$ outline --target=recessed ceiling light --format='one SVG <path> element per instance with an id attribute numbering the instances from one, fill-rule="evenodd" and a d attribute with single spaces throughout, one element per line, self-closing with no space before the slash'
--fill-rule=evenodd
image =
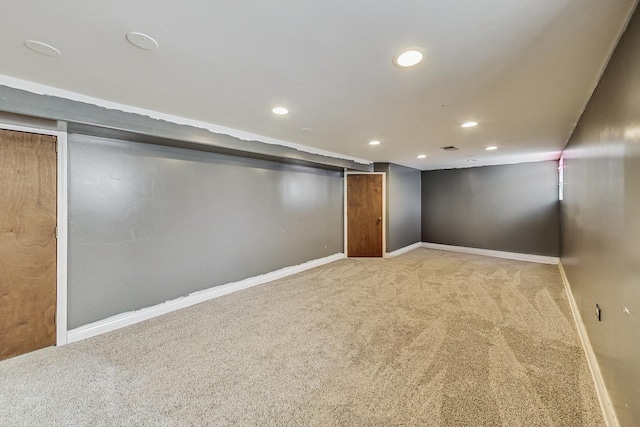
<path id="1" fill-rule="evenodd" d="M 425 154 L 421 154 L 416 157 L 419 159 L 423 159 L 427 157 Z"/>
<path id="2" fill-rule="evenodd" d="M 381 142 L 377 140 L 372 140 L 374 141 L 371 141 L 370 140 L 369 145 L 377 145 L 381 144 Z"/>
<path id="3" fill-rule="evenodd" d="M 312 132 L 312 129 L 308 127 L 303 127 L 305 128 L 301 128 L 301 131 L 304 133 L 308 133 Z"/>
<path id="4" fill-rule="evenodd" d="M 421 62 L 424 56 L 422 49 L 417 48 L 413 48 L 403 52 L 395 57 L 394 56 L 393 63 L 395 65 L 403 68 L 410 67 L 416 65 Z"/>
<path id="5" fill-rule="evenodd" d="M 53 46 L 37 41 L 33 40 L 24 41 L 25 46 L 33 51 L 38 53 L 44 55 L 52 57 L 56 57 L 61 55 L 61 52 Z"/>
<path id="6" fill-rule="evenodd" d="M 496 150 L 499 147 L 495 146 L 489 146 L 484 149 L 488 151 Z"/>
<path id="7" fill-rule="evenodd" d="M 272 109 L 272 112 L 277 115 L 284 115 L 288 114 L 289 111 L 286 108 L 282 107 L 276 107 Z"/>
<path id="8" fill-rule="evenodd" d="M 474 127 L 478 125 L 478 123 L 474 121 L 468 121 L 470 122 L 466 122 L 461 125 L 462 127 L 467 128 Z"/>
<path id="9" fill-rule="evenodd" d="M 126 34 L 127 40 L 133 45 L 139 48 L 146 50 L 154 50 L 158 48 L 158 44 L 156 40 L 149 36 L 145 34 L 137 32 L 130 32 Z"/>

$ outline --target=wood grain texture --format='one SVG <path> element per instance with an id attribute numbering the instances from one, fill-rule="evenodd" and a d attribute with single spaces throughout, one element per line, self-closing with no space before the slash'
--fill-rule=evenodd
<path id="1" fill-rule="evenodd" d="M 55 344 L 56 336 L 55 320 L 56 304 L 56 240 L 55 236 L 56 218 L 56 137 L 13 131 L 0 130 L 0 360 Z"/>
<path id="2" fill-rule="evenodd" d="M 354 174 L 347 176 L 347 219 L 348 257 L 382 257 L 383 252 L 382 231 L 382 174 Z"/>

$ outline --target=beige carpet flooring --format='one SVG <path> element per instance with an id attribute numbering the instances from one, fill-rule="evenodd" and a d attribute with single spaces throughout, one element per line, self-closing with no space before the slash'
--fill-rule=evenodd
<path id="1" fill-rule="evenodd" d="M 261 286 L 242 291 L 101 336 L 58 348 L 50 348 L 0 362 L 0 424 L 4 426 L 371 426 L 592 426 L 605 425 L 556 265 L 552 266 L 425 249 L 418 249 L 392 259 L 346 259 Z"/>

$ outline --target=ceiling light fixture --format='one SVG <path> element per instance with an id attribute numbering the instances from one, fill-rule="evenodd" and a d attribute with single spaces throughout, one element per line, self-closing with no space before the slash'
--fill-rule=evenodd
<path id="1" fill-rule="evenodd" d="M 474 121 L 470 121 L 462 124 L 461 127 L 466 128 L 474 127 L 478 125 L 478 123 Z"/>
<path id="2" fill-rule="evenodd" d="M 423 159 L 427 157 L 425 154 L 421 154 L 416 157 L 419 159 Z"/>
<path id="3" fill-rule="evenodd" d="M 381 143 L 381 142 L 377 140 L 372 140 L 374 141 L 370 141 L 369 144 L 370 145 L 380 145 Z"/>
<path id="4" fill-rule="evenodd" d="M 126 34 L 126 39 L 133 45 L 141 49 L 148 50 L 153 50 L 157 49 L 159 45 L 156 40 L 149 36 L 145 34 L 138 32 L 130 32 Z"/>
<path id="5" fill-rule="evenodd" d="M 54 47 L 45 43 L 33 40 L 24 40 L 24 45 L 31 50 L 40 54 L 52 57 L 57 57 L 61 55 L 60 51 Z"/>
<path id="6" fill-rule="evenodd" d="M 289 111 L 286 108 L 282 107 L 276 107 L 272 109 L 272 112 L 277 115 L 284 115 L 288 114 Z"/>
<path id="7" fill-rule="evenodd" d="M 421 62 L 424 56 L 422 49 L 418 48 L 414 48 L 407 50 L 398 55 L 393 58 L 393 64 L 397 66 L 402 68 L 411 67 Z"/>
<path id="8" fill-rule="evenodd" d="M 497 150 L 498 147 L 496 146 L 489 146 L 484 149 L 488 151 Z"/>

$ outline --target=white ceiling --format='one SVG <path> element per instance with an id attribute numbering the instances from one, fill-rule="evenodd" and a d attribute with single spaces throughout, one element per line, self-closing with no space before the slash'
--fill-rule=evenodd
<path id="1" fill-rule="evenodd" d="M 0 18 L 0 74 L 101 99 L 240 130 L 361 159 L 401 164 L 423 170 L 558 159 L 637 0 L 252 0 L 147 0 L 125 1 L 69 0 L 3 0 Z M 392 57 L 408 47 L 422 47 L 426 53 L 425 61 L 412 69 L 399 69 L 392 65 Z M 129 45 L 124 35 L 131 31 L 143 32 L 158 40 L 159 48 L 151 52 Z M 63 55 L 54 58 L 34 53 L 22 44 L 30 38 L 59 48 Z M 278 104 L 289 108 L 290 115 L 274 116 L 270 110 Z M 462 129 L 459 124 L 472 119 L 480 123 L 476 128 Z M 439 147 L 454 145 L 461 150 L 447 153 Z M 374 138 L 383 142 L 374 148 L 366 143 Z M 483 148 L 495 144 L 499 149 L 490 153 Z M 416 159 L 417 154 L 427 154 L 427 159 Z"/>

